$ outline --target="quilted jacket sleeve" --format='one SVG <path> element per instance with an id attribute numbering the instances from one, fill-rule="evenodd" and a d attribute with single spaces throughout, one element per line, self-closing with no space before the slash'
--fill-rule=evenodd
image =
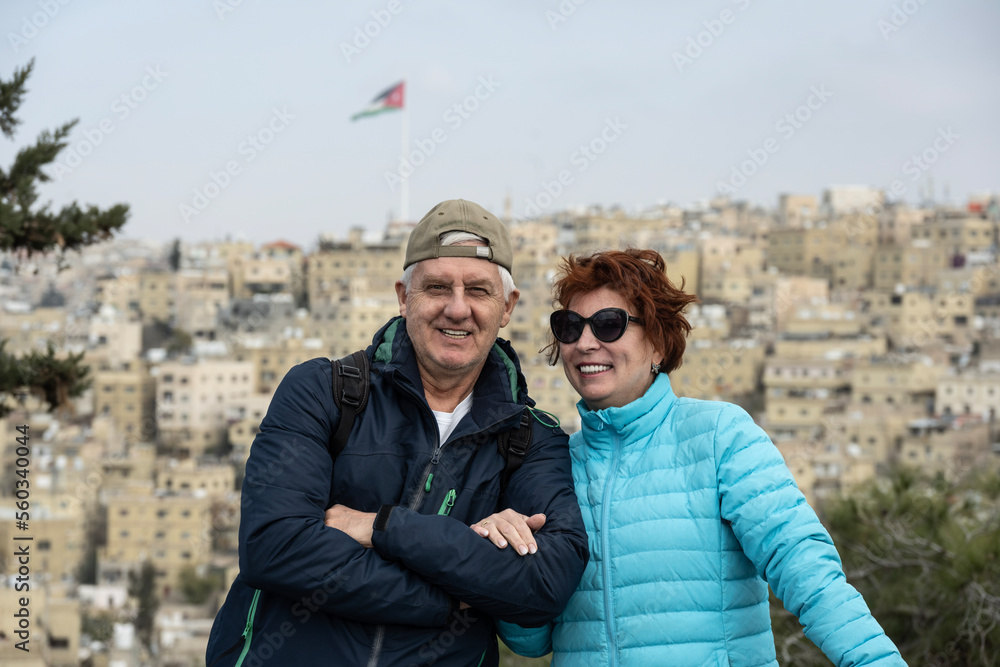
<path id="1" fill-rule="evenodd" d="M 243 484 L 239 547 L 240 571 L 247 585 L 319 607 L 323 612 L 364 622 L 436 627 L 446 624 L 454 599 L 441 589 L 399 564 L 385 560 L 373 550 L 364 548 L 346 534 L 325 526 L 324 519 L 333 465 L 327 448 L 333 407 L 329 361 L 313 360 L 294 367 L 279 385 L 250 452 Z"/>
<path id="2" fill-rule="evenodd" d="M 496 625 L 498 634 L 504 643 L 512 650 L 519 655 L 527 657 L 541 657 L 552 652 L 552 639 L 553 623 L 537 628 L 525 628 L 515 624 L 498 621 Z"/>
<path id="3" fill-rule="evenodd" d="M 561 613 L 581 578 L 589 555 L 587 537 L 573 487 L 567 437 L 561 430 L 536 425 L 531 446 L 522 465 L 511 477 L 506 492 L 507 506 L 525 515 L 544 513 L 548 519 L 536 536 L 538 553 L 521 557 L 511 549 L 498 549 L 462 522 L 448 516 L 423 515 L 402 507 L 393 508 L 385 527 L 374 531 L 372 541 L 376 551 L 424 577 L 453 596 L 494 617 L 528 626 L 545 625 Z"/>
<path id="4" fill-rule="evenodd" d="M 871 614 L 861 595 L 846 580 L 841 561 L 829 535 L 797 487 L 780 453 L 767 436 L 741 408 L 727 404 L 720 412 L 715 433 L 715 446 L 722 517 L 729 522 L 745 553 L 787 608 L 799 618 L 806 635 L 837 665 L 905 665 L 898 651 Z"/>

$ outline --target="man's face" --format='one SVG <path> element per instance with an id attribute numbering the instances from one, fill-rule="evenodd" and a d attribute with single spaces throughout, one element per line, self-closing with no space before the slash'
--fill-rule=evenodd
<path id="1" fill-rule="evenodd" d="M 414 346 L 422 378 L 439 380 L 462 379 L 470 375 L 478 375 L 501 327 L 506 326 L 519 295 L 516 289 L 505 304 L 502 284 L 497 265 L 483 259 L 464 257 L 443 257 L 419 262 L 413 273 L 409 295 L 400 282 L 395 283 L 401 314 L 406 320 L 407 331 Z"/>

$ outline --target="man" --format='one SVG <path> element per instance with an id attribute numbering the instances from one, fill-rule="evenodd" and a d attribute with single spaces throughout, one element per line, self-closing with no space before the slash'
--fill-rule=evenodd
<path id="1" fill-rule="evenodd" d="M 522 464 L 501 490 L 505 460 L 496 443 L 501 433 L 516 431 L 531 402 L 514 351 L 496 335 L 509 321 L 519 295 L 510 276 L 513 252 L 505 227 L 496 217 L 474 203 L 455 199 L 438 204 L 417 224 L 408 241 L 403 278 L 396 284 L 401 316 L 384 325 L 366 351 L 372 366 L 369 400 L 357 417 L 344 450 L 332 461 L 327 445 L 340 416 L 332 398 L 330 361 L 320 358 L 293 367 L 278 388 L 251 449 L 244 480 L 240 534 L 240 572 L 213 626 L 207 653 L 207 665 L 498 665 L 493 617 L 529 626 L 545 624 L 561 612 L 581 577 L 587 558 L 587 542 L 572 483 L 566 435 L 532 413 L 530 446 Z M 511 548 L 499 549 L 468 527 L 487 533 L 492 514 L 503 508 L 527 518 L 535 534 L 522 539 L 508 532 Z"/>

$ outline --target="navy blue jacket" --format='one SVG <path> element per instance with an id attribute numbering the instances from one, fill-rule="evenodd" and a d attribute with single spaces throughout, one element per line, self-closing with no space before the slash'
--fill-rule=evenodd
<path id="1" fill-rule="evenodd" d="M 523 411 L 532 405 L 514 353 L 506 341 L 498 339 L 474 388 L 472 411 L 461 420 L 443 448 L 438 448 L 437 424 L 424 396 L 413 349 L 402 318 L 394 318 L 377 333 L 367 353 L 372 362 L 370 398 L 335 464 L 327 451 L 332 427 L 339 419 L 331 394 L 331 371 L 328 359 L 314 359 L 292 368 L 278 388 L 251 449 L 243 484 L 239 552 L 241 569 L 213 626 L 207 650 L 207 665 L 391 665 L 486 666 L 499 664 L 493 617 L 527 626 L 543 625 L 558 616 L 578 584 L 588 557 L 587 538 L 574 492 L 566 434 L 533 418 L 532 443 L 522 466 L 512 476 L 501 498 L 500 476 L 506 462 L 497 448 L 497 433 L 517 428 Z M 528 516 L 542 511 L 548 519 L 536 536 L 538 553 L 522 557 L 478 536 L 467 526 L 506 506 Z M 385 526 L 373 532 L 373 549 L 365 549 L 344 533 L 324 525 L 324 511 L 335 503 L 371 513 L 388 504 L 394 506 Z M 458 611 L 459 600 L 473 607 Z"/>

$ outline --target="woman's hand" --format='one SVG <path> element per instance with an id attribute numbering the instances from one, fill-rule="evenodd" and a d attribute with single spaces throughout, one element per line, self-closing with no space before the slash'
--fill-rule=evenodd
<path id="1" fill-rule="evenodd" d="M 501 512 L 493 514 L 470 526 L 478 535 L 489 539 L 499 548 L 505 548 L 508 543 L 522 556 L 529 553 L 534 554 L 537 550 L 537 545 L 533 537 L 533 533 L 541 529 L 546 520 L 545 515 L 540 513 L 529 517 L 521 514 L 511 509 L 506 509 Z"/>

